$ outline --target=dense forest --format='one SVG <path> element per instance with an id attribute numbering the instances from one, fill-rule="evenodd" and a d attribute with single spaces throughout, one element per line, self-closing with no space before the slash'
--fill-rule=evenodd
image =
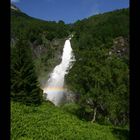
<path id="1" fill-rule="evenodd" d="M 109 123 L 112 123 L 116 125 L 124 125 L 128 124 L 129 111 L 129 63 L 129 48 L 128 44 L 129 36 L 129 13 L 128 9 L 119 10 L 91 17 L 75 23 L 73 29 L 75 32 L 74 38 L 72 40 L 72 44 L 76 58 L 76 62 L 73 67 L 70 71 L 66 78 L 67 84 L 72 91 L 82 96 L 81 101 L 79 102 L 82 106 L 80 107 L 81 111 L 79 115 L 83 118 L 94 121 L 97 117 L 97 121 Z"/>
<path id="2" fill-rule="evenodd" d="M 26 117 L 29 123 L 31 118 L 39 125 L 41 124 L 42 130 L 44 121 L 47 127 L 42 134 L 38 135 L 35 139 L 38 139 L 39 137 L 51 139 L 72 139 L 76 136 L 79 139 L 101 139 L 103 140 L 128 139 L 129 119 L 129 9 L 123 9 L 97 15 L 81 20 L 79 20 L 72 24 L 66 24 L 62 21 L 57 22 L 53 21 L 45 21 L 33 18 L 18 10 L 11 9 L 11 89 L 12 109 L 12 113 L 11 117 L 12 121 L 12 126 L 11 130 L 12 134 L 12 139 L 18 138 L 29 139 L 34 139 L 32 128 L 34 128 L 34 122 L 26 124 Z M 63 104 L 58 108 L 53 105 L 53 104 L 43 100 L 43 92 L 41 88 L 52 70 L 60 61 L 63 47 L 65 40 L 72 34 L 74 35 L 71 40 L 71 44 L 75 55 L 76 61 L 65 78 L 66 82 L 65 81 L 66 86 L 70 92 L 79 98 L 73 102 Z M 61 126 L 60 130 L 64 131 L 65 125 L 72 125 L 68 127 L 68 131 L 62 133 L 62 135 L 56 135 L 56 129 Z M 57 126 L 51 128 L 49 123 L 53 123 L 56 121 Z M 16 121 L 22 119 L 18 116 L 25 116 L 22 122 Z M 22 129 L 16 130 L 20 127 L 23 127 L 25 133 L 22 132 Z M 48 136 L 43 133 L 48 131 L 52 134 L 45 133 L 49 135 Z M 75 134 L 71 133 L 74 127 Z M 26 131 L 27 126 L 31 130 Z M 67 120 L 62 121 L 66 116 Z M 56 118 L 54 120 L 50 119 L 54 117 Z M 37 122 L 40 118 L 42 121 Z M 35 129 L 36 132 L 39 129 Z"/>

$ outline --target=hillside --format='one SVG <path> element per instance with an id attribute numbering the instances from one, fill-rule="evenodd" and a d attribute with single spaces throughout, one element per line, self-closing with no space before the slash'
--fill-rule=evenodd
<path id="1" fill-rule="evenodd" d="M 124 125 L 128 124 L 129 120 L 129 58 L 129 9 L 122 9 L 90 17 L 86 19 L 74 23 L 73 28 L 75 34 L 72 40 L 72 45 L 76 59 L 76 61 L 72 69 L 71 69 L 66 77 L 66 83 L 69 89 L 75 93 L 81 95 L 81 101 L 78 103 L 82 104 L 81 110 L 86 110 L 82 113 L 81 117 L 89 120 L 96 120 L 99 122 L 104 122 L 108 121 L 116 125 Z"/>
<path id="2" fill-rule="evenodd" d="M 72 139 L 87 140 L 127 140 L 129 133 L 129 9 L 122 9 L 93 16 L 76 22 L 72 24 L 66 24 L 62 21 L 57 22 L 53 21 L 45 21 L 30 17 L 15 7 L 11 9 L 11 96 L 12 100 L 11 107 L 11 127 L 11 134 L 12 139 L 24 140 L 33 139 L 47 139 L 74 140 Z M 43 101 L 42 91 L 40 90 L 44 85 L 49 76 L 49 74 L 53 69 L 61 60 L 62 51 L 65 41 L 71 33 L 75 36 L 71 39 L 71 43 L 76 60 L 73 66 L 65 77 L 65 85 L 70 93 L 77 97 L 74 103 L 67 103 L 57 107 L 50 103 Z"/>
<path id="3" fill-rule="evenodd" d="M 45 21 L 31 17 L 21 11 L 15 6 L 18 10 L 12 9 L 11 7 L 11 48 L 16 45 L 17 41 L 22 39 L 27 40 L 28 43 L 32 51 L 32 55 L 34 63 L 35 63 L 36 71 L 40 85 L 40 86 L 44 86 L 44 81 L 48 78 L 47 75 L 54 67 L 56 65 L 60 62 L 63 46 L 66 38 L 69 34 L 68 28 L 64 23 L 63 21 L 59 21 L 57 24 L 55 21 Z"/>
<path id="4" fill-rule="evenodd" d="M 11 133 L 11 139 L 16 140 L 51 140 L 55 139 L 60 140 L 86 140 L 117 140 L 127 140 L 128 138 L 128 130 L 124 128 L 124 129 L 107 126 L 100 125 L 96 124 L 92 124 L 89 122 L 82 121 L 77 118 L 77 117 L 66 112 L 63 109 L 55 107 L 52 104 L 48 103 L 43 103 L 41 106 L 37 107 L 31 107 L 23 105 L 19 103 L 16 103 L 12 102 L 11 105 L 11 126 L 12 124 Z"/>
<path id="5" fill-rule="evenodd" d="M 41 35 L 44 34 L 49 41 L 50 39 L 50 41 L 54 38 L 61 38 L 65 37 L 69 35 L 69 33 L 67 29 L 67 27 L 64 22 L 60 20 L 59 22 L 51 21 L 46 21 L 39 19 L 38 19 L 31 17 L 19 10 L 15 10 L 11 8 L 11 38 L 16 39 L 22 36 L 27 37 L 29 41 L 34 42 L 36 39 L 40 45 L 41 41 Z"/>

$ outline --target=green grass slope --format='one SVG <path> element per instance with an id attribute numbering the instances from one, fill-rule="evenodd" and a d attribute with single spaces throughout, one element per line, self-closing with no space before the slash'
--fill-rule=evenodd
<path id="1" fill-rule="evenodd" d="M 44 103 L 40 106 L 38 107 L 30 106 L 26 106 L 19 103 L 11 102 L 11 139 L 14 140 L 119 140 L 119 139 L 123 140 L 127 140 L 128 131 L 125 129 L 115 128 L 108 126 L 102 126 L 94 123 L 86 122 L 79 120 L 77 117 L 66 112 L 60 108 L 54 106 L 49 103 Z"/>

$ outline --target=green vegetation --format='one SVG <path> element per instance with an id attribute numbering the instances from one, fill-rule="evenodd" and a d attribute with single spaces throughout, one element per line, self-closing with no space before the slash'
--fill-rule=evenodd
<path id="1" fill-rule="evenodd" d="M 80 113 L 78 116 L 84 119 L 93 121 L 97 121 L 98 123 L 109 124 L 111 123 L 115 125 L 128 125 L 129 121 L 129 87 L 129 72 L 128 59 L 129 61 L 128 53 L 123 53 L 120 48 L 124 49 L 128 49 L 128 44 L 124 42 L 126 37 L 128 40 L 129 30 L 129 9 L 123 9 L 103 14 L 94 16 L 87 19 L 81 21 L 77 21 L 73 26 L 73 30 L 75 31 L 75 35 L 72 41 L 72 45 L 76 59 L 76 61 L 74 65 L 66 77 L 66 83 L 73 92 L 81 95 L 81 100 L 78 102 L 81 106 Z M 121 39 L 117 43 L 116 48 L 114 48 L 114 40 L 121 36 Z M 109 53 L 111 50 L 112 54 L 110 56 Z M 117 52 L 112 52 L 115 50 Z"/>
<path id="2" fill-rule="evenodd" d="M 44 21 L 33 18 L 20 11 L 11 10 L 11 96 L 12 100 L 11 105 L 11 136 L 12 140 L 55 140 L 53 139 L 62 140 L 128 140 L 129 130 L 128 125 L 129 127 L 129 9 L 122 9 L 94 16 L 78 21 L 73 24 L 67 25 L 62 21 L 57 22 Z M 44 80 L 46 81 L 48 74 L 55 65 L 59 63 L 65 39 L 72 33 L 74 36 L 71 41 L 72 46 L 76 59 L 76 61 L 66 76 L 66 85 L 71 92 L 80 96 L 79 100 L 74 103 L 65 104 L 58 108 L 47 102 L 43 102 L 42 97 L 42 92 L 39 86 L 43 85 Z"/>
<path id="3" fill-rule="evenodd" d="M 11 86 L 11 98 L 16 101 L 22 102 L 26 104 L 40 104 L 42 100 L 42 95 L 43 97 L 42 91 L 39 86 L 37 80 L 37 76 L 35 72 L 35 68 L 32 59 L 31 51 L 29 47 L 28 48 L 28 44 L 25 40 L 21 39 L 17 43 L 16 45 L 11 48 Z"/>
<path id="4" fill-rule="evenodd" d="M 38 44 L 42 44 L 42 35 L 45 35 L 46 38 L 51 41 L 52 39 L 57 38 L 63 38 L 69 35 L 68 27 L 64 22 L 60 20 L 58 23 L 54 21 L 45 21 L 30 17 L 31 16 L 26 15 L 26 14 L 19 11 L 16 11 L 11 9 L 11 38 L 16 38 L 14 39 L 21 37 L 19 36 L 24 36 L 31 42 L 37 41 Z"/>
<path id="5" fill-rule="evenodd" d="M 14 140 L 55 140 L 53 139 L 60 140 L 111 140 L 127 140 L 128 138 L 128 130 L 125 128 L 120 128 L 109 126 L 102 126 L 95 123 L 93 125 L 92 123 L 79 120 L 77 117 L 66 112 L 60 108 L 58 108 L 49 103 L 44 103 L 38 107 L 30 106 L 26 106 L 22 104 L 14 102 L 11 102 L 11 139 Z"/>
<path id="6" fill-rule="evenodd" d="M 31 17 L 20 11 L 16 11 L 12 9 L 11 10 L 11 46 L 14 46 L 19 39 L 24 38 L 28 43 L 28 45 L 31 49 L 32 47 L 32 54 L 34 63 L 36 70 L 35 68 L 38 78 L 39 81 L 43 81 L 45 76 L 45 79 L 47 79 L 47 73 L 49 73 L 55 65 L 59 63 L 58 56 L 59 55 L 61 55 L 62 49 L 65 39 L 69 34 L 69 26 L 67 26 L 64 22 L 60 20 L 59 22 L 51 21 L 45 21 L 34 18 Z M 52 43 L 56 41 L 57 43 Z"/>

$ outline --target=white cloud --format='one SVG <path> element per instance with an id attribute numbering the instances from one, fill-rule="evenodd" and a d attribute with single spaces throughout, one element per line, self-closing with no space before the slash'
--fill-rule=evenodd
<path id="1" fill-rule="evenodd" d="M 11 2 L 15 3 L 21 1 L 19 0 L 11 0 Z"/>

